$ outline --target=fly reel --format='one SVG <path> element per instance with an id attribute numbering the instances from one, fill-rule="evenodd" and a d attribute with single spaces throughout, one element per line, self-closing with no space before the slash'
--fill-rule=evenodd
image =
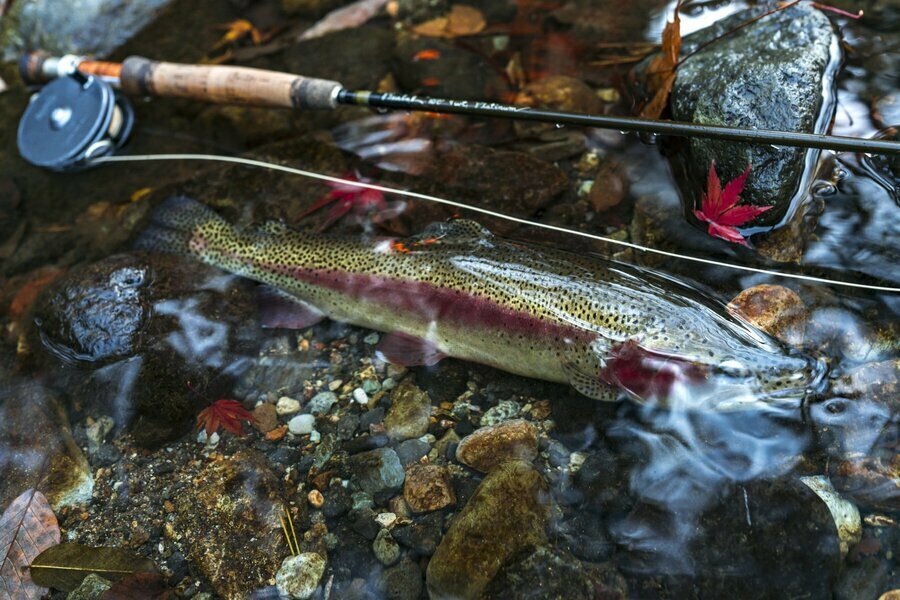
<path id="1" fill-rule="evenodd" d="M 20 155 L 31 164 L 57 171 L 70 171 L 85 168 L 89 160 L 110 154 L 126 142 L 134 124 L 134 112 L 127 99 L 99 77 L 74 71 L 71 75 L 55 78 L 33 95 L 18 127 L 17 142 Z"/>

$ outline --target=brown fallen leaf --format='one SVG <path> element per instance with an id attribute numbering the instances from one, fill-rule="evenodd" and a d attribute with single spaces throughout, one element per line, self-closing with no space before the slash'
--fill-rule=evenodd
<path id="1" fill-rule="evenodd" d="M 29 279 L 20 288 L 11 301 L 9 308 L 9 312 L 10 316 L 16 319 L 24 315 L 34 302 L 40 292 L 64 272 L 56 267 L 44 267 L 31 274 Z"/>
<path id="2" fill-rule="evenodd" d="M 454 4 L 447 15 L 430 20 L 413 27 L 412 31 L 420 35 L 429 37 L 452 38 L 476 34 L 485 29 L 486 23 L 484 16 L 477 8 L 461 4 Z"/>
<path id="3" fill-rule="evenodd" d="M 44 550 L 59 543 L 60 533 L 57 520 L 44 495 L 34 489 L 29 489 L 16 498 L 6 509 L 0 519 L 0 600 L 37 600 L 47 591 L 33 582 L 27 568 L 33 559 Z"/>
<path id="4" fill-rule="evenodd" d="M 651 62 L 647 70 L 647 88 L 653 95 L 652 99 L 644 106 L 638 116 L 643 118 L 656 119 L 660 117 L 667 104 L 675 80 L 681 43 L 679 11 L 683 0 L 679 0 L 676 5 L 673 21 L 667 23 L 662 33 L 662 51 Z"/>
<path id="5" fill-rule="evenodd" d="M 138 572 L 123 578 L 116 582 L 105 592 L 101 595 L 100 600 L 167 600 L 174 597 L 173 590 L 167 586 L 165 575 L 154 572 Z"/>
<path id="6" fill-rule="evenodd" d="M 34 582 L 42 586 L 64 591 L 72 591 L 78 587 L 86 576 L 93 573 L 112 581 L 116 581 L 139 572 L 152 572 L 157 569 L 153 561 L 116 547 L 93 547 L 75 543 L 63 543 L 49 548 L 33 559 L 31 563 L 30 573 Z"/>

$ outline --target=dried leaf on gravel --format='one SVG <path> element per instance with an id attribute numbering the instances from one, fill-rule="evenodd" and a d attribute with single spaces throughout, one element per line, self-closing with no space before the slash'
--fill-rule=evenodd
<path id="1" fill-rule="evenodd" d="M 16 498 L 6 509 L 0 519 L 0 590 L 0 600 L 37 600 L 47 591 L 33 582 L 28 567 L 34 558 L 46 549 L 59 543 L 60 535 L 57 519 L 43 494 L 35 489 L 29 489 Z"/>
<path id="2" fill-rule="evenodd" d="M 156 571 L 156 566 L 153 561 L 116 547 L 93 547 L 75 543 L 64 543 L 52 547 L 44 551 L 32 561 L 30 571 L 33 580 L 42 586 L 64 591 L 71 591 L 77 588 L 88 574 L 94 573 L 108 580 L 115 581 L 138 572 Z"/>

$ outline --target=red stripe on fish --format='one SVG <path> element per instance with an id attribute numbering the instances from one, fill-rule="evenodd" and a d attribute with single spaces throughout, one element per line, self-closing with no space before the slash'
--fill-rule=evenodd
<path id="1" fill-rule="evenodd" d="M 515 333 L 526 333 L 560 340 L 589 341 L 591 336 L 583 330 L 546 321 L 523 312 L 505 307 L 487 298 L 454 289 L 436 286 L 424 282 L 324 269 L 278 269 L 298 280 L 349 295 L 355 298 L 375 302 L 389 306 L 399 311 L 411 311 L 428 321 L 444 323 L 450 322 L 464 325 L 500 329 Z"/>

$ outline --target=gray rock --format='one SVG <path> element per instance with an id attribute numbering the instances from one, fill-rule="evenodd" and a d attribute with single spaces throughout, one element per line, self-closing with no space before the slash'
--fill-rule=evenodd
<path id="1" fill-rule="evenodd" d="M 423 580 L 423 574 L 418 564 L 406 558 L 396 565 L 385 570 L 381 578 L 379 586 L 384 597 L 389 600 L 417 600 L 422 596 Z"/>
<path id="2" fill-rule="evenodd" d="M 294 556 L 290 556 L 284 560 L 275 577 L 277 586 L 280 593 L 292 599 L 299 600 L 305 600 L 311 597 L 315 591 L 326 567 L 326 560 L 317 553 L 308 552 Z"/>
<path id="3" fill-rule="evenodd" d="M 122 2 L 118 0 L 71 0 L 65 4 L 65 10 L 60 10 L 61 5 L 54 0 L 23 0 L 10 4 L 10 13 L 3 18 L 0 39 L 6 60 L 10 60 L 22 51 L 40 48 L 52 53 L 88 54 L 102 56 L 107 54 L 127 40 L 149 22 L 168 4 L 171 0 L 149 0 L 145 2 Z"/>
<path id="4" fill-rule="evenodd" d="M 94 573 L 87 575 L 78 587 L 66 596 L 66 600 L 98 600 L 102 595 L 106 591 L 111 587 L 111 582 Z"/>
<path id="5" fill-rule="evenodd" d="M 834 110 L 834 101 L 823 106 L 823 95 L 833 98 L 834 75 L 839 61 L 836 35 L 827 17 L 809 4 L 800 4 L 765 18 L 723 38 L 685 61 L 678 70 L 670 101 L 673 119 L 697 123 L 798 132 L 825 132 Z M 783 223 L 791 216 L 806 193 L 804 175 L 815 163 L 818 151 L 767 145 L 754 146 L 732 142 L 692 138 L 675 157 L 675 172 L 687 174 L 682 183 L 685 194 L 698 208 L 711 162 L 715 160 L 720 180 L 726 182 L 740 175 L 749 163 L 753 167 L 742 197 L 744 203 L 774 207 L 752 222 L 756 226 L 769 226 Z M 707 41 L 768 9 L 761 6 L 738 13 L 684 39 L 680 56 L 685 56 Z"/>
<path id="6" fill-rule="evenodd" d="M 350 467 L 353 475 L 351 483 L 361 490 L 373 496 L 398 490 L 403 484 L 405 477 L 404 469 L 395 450 L 388 448 L 380 448 L 353 455 L 350 460 Z"/>
<path id="7" fill-rule="evenodd" d="M 404 380 L 392 393 L 391 397 L 392 403 L 383 422 L 387 433 L 393 439 L 403 440 L 419 437 L 427 433 L 431 411 L 431 400 L 427 394 L 408 380 Z"/>
<path id="8" fill-rule="evenodd" d="M 317 394 L 311 399 L 308 405 L 309 412 L 315 415 L 327 413 L 338 400 L 337 394 L 329 391 L 325 391 Z"/>
<path id="9" fill-rule="evenodd" d="M 321 469 L 331 458 L 338 445 L 338 441 L 334 435 L 330 434 L 325 434 L 322 438 L 313 455 L 314 456 L 313 465 L 316 469 Z"/>
<path id="10" fill-rule="evenodd" d="M 513 419 L 520 415 L 521 411 L 521 407 L 517 402 L 510 400 L 503 400 L 496 405 L 485 412 L 480 421 L 480 425 L 483 427 L 496 425 L 496 424 Z"/>
<path id="11" fill-rule="evenodd" d="M 395 527 L 392 531 L 393 537 L 410 550 L 414 556 L 432 556 L 441 538 L 443 522 L 443 514 L 439 512 L 433 512 L 417 518 L 410 524 Z"/>
<path id="12" fill-rule="evenodd" d="M 889 570 L 886 564 L 876 557 L 868 557 L 861 562 L 848 568 L 843 574 L 835 588 L 834 595 L 837 600 L 874 600 L 878 599 L 888 580 Z"/>
<path id="13" fill-rule="evenodd" d="M 501 600 L 507 598 L 516 598 L 526 600 L 536 600 L 546 598 L 557 598 L 569 600 L 592 600 L 598 597 L 626 597 L 624 579 L 612 569 L 595 569 L 585 566 L 572 555 L 544 546 L 523 549 L 508 560 L 490 583 L 482 596 L 483 600 Z"/>
<path id="14" fill-rule="evenodd" d="M 377 559 L 386 566 L 394 565 L 399 560 L 401 551 L 398 544 L 391 535 L 389 530 L 385 529 L 381 529 L 378 533 L 373 543 L 373 551 Z"/>
<path id="15" fill-rule="evenodd" d="M 397 446 L 396 451 L 401 463 L 404 467 L 417 461 L 428 453 L 432 447 L 429 444 L 419 439 L 413 439 L 402 442 Z"/>

